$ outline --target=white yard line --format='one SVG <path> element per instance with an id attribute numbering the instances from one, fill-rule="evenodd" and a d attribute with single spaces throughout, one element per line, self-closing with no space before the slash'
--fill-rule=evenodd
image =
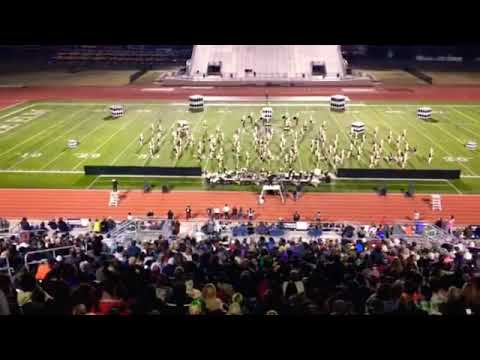
<path id="1" fill-rule="evenodd" d="M 366 168 L 367 166 L 367 160 L 362 156 L 361 156 L 359 161 L 358 162 L 363 165 L 364 163 Z M 347 139 L 347 143 L 350 144 L 351 141 L 350 140 L 348 137 L 346 132 L 341 130 L 340 122 L 338 122 L 339 124 L 339 128 L 342 133 L 344 133 L 344 135 Z M 358 117 L 356 112 L 352 114 L 355 121 L 359 121 L 362 120 Z M 334 115 L 331 115 L 331 112 L 328 112 L 330 116 L 335 117 Z M 352 156 L 353 158 L 353 155 Z"/>
<path id="2" fill-rule="evenodd" d="M 380 121 L 381 122 L 385 124 L 385 128 L 388 129 L 392 129 L 392 127 L 389 123 L 387 119 L 385 119 L 379 110 L 373 110 L 373 111 L 375 115 Z M 402 112 L 394 115 L 397 117 L 402 117 L 407 123 L 408 119 L 403 118 L 407 115 L 402 111 Z M 412 167 L 410 168 L 416 168 L 416 167 L 413 162 L 413 158 L 410 158 L 407 163 Z M 392 152 L 395 153 L 395 149 L 394 149 L 393 145 L 387 144 L 387 145 Z M 395 135 L 400 133 L 402 131 L 398 130 L 400 131 L 396 131 L 393 133 L 395 137 Z M 417 154 L 415 158 L 419 161 L 420 161 Z M 411 125 L 416 129 L 414 130 L 418 132 L 418 129 Z M 390 107 L 387 108 L 390 109 Z"/>
<path id="3" fill-rule="evenodd" d="M 335 115 L 333 115 L 331 111 L 327 111 L 328 116 L 332 119 L 336 126 L 339 130 L 342 135 L 343 135 L 347 142 L 347 146 L 350 142 L 350 140 L 345 131 L 342 131 L 341 124 L 337 119 Z M 353 117 L 354 117 L 355 120 L 359 120 L 358 119 L 355 115 L 357 114 L 355 113 Z"/>
<path id="4" fill-rule="evenodd" d="M 339 180 L 344 181 L 344 180 L 365 181 L 406 181 L 427 182 L 437 182 L 445 180 L 446 179 L 427 179 L 423 178 L 419 179 L 410 178 L 370 178 L 366 177 L 358 178 L 338 177 L 336 177 L 335 180 Z"/>
<path id="5" fill-rule="evenodd" d="M 33 117 L 30 117 L 28 122 L 24 123 L 21 123 L 21 125 L 12 129 L 13 130 L 2 134 L 1 137 L 2 140 L 6 139 L 12 136 L 16 136 L 17 135 L 17 131 L 22 130 L 24 130 L 30 126 L 37 124 L 36 120 L 45 115 L 50 111 L 47 110 L 43 113 Z M 7 118 L 19 112 L 22 112 L 29 108 L 34 106 L 36 104 L 32 104 L 16 111 L 12 112 L 1 117 L 0 118 L 1 119 Z M 1 123 L 4 124 L 3 120 Z"/>
<path id="6" fill-rule="evenodd" d="M 437 142 L 432 139 L 432 138 L 425 134 L 425 131 L 415 125 L 413 121 L 412 121 L 410 125 L 414 128 L 415 128 L 416 132 L 422 136 L 430 141 L 432 147 L 433 146 L 434 146 L 438 148 L 444 153 L 449 156 L 454 156 L 444 148 Z M 459 163 L 460 166 L 462 166 L 474 175 L 479 175 L 474 172 L 474 171 L 464 164 L 463 163 Z"/>
<path id="7" fill-rule="evenodd" d="M 165 142 L 171 134 L 171 131 L 175 125 L 177 120 L 174 119 L 172 122 L 171 126 L 165 131 L 165 135 L 164 136 L 159 143 L 158 148 L 158 153 L 160 153 L 162 147 Z M 143 166 L 146 166 L 148 161 L 151 160 L 148 156 L 148 154 L 147 153 L 147 157 L 144 162 Z"/>
<path id="8" fill-rule="evenodd" d="M 112 161 L 110 165 L 112 165 L 116 163 L 129 147 L 137 141 L 140 140 L 136 137 L 134 137 L 124 149 L 121 153 L 118 154 L 116 158 Z M 142 133 L 148 131 L 148 129 L 150 126 L 150 124 L 149 123 L 142 131 Z M 174 121 L 173 125 L 175 123 Z"/>
<path id="9" fill-rule="evenodd" d="M 202 114 L 201 118 L 197 120 L 196 124 L 194 126 L 191 131 L 192 135 L 196 134 L 195 133 L 195 131 L 201 124 L 201 123 L 203 120 L 207 111 L 205 110 Z M 175 167 L 180 159 L 180 157 L 177 161 L 176 159 L 173 166 Z M 192 150 L 195 151 L 195 149 Z"/>
<path id="10" fill-rule="evenodd" d="M 403 111 L 399 113 L 391 113 L 392 118 L 396 118 L 390 122 L 394 122 L 396 127 L 396 125 L 399 122 L 395 119 L 401 118 L 405 121 L 400 124 L 406 125 L 405 129 L 410 126 L 409 122 L 409 118 L 403 118 L 409 114 Z M 385 118 L 379 110 L 374 109 L 373 111 L 375 115 L 380 121 L 380 122 L 385 124 L 385 129 L 391 130 L 392 126 L 389 121 Z M 413 170 L 419 167 L 415 164 L 421 161 L 418 153 L 416 153 L 411 157 L 407 161 L 407 166 Z M 390 144 L 386 144 L 390 150 L 391 153 L 396 153 L 397 149 L 394 145 L 394 141 Z M 403 129 L 398 129 L 395 127 L 393 133 L 394 138 L 400 134 L 401 134 Z M 416 129 L 415 127 L 415 131 L 419 131 Z"/>
<path id="11" fill-rule="evenodd" d="M 109 142 L 121 131 L 125 129 L 133 122 L 134 118 L 131 119 L 131 120 L 116 131 L 108 138 L 94 150 L 93 149 L 92 153 L 96 153 L 104 146 Z M 84 159 L 83 159 L 76 165 L 71 169 L 74 170 L 77 168 L 88 159 L 86 158 Z"/>
<path id="12" fill-rule="evenodd" d="M 435 126 L 438 125 L 434 123 L 430 125 L 432 125 L 434 126 L 449 136 L 453 139 L 455 140 L 463 146 L 465 146 L 466 142 L 461 140 L 457 137 L 446 131 L 440 126 Z M 456 125 L 469 132 L 470 132 L 469 130 L 459 125 Z"/>
<path id="13" fill-rule="evenodd" d="M 300 165 L 300 171 L 304 171 L 304 166 L 302 158 L 300 149 L 302 145 L 302 141 L 300 141 L 299 146 L 299 152 L 298 157 Z M 304 137 L 306 135 L 305 133 Z M 308 151 L 308 148 L 307 149 Z"/>
<path id="14" fill-rule="evenodd" d="M 87 189 L 91 189 L 96 181 L 100 178 L 100 174 L 99 176 L 96 176 L 92 182 L 87 186 Z"/>
<path id="15" fill-rule="evenodd" d="M 399 114 L 404 112 L 400 110 L 399 110 L 385 110 L 385 113 L 390 114 Z"/>
<path id="16" fill-rule="evenodd" d="M 385 129 L 387 131 L 392 131 L 393 136 L 394 136 L 402 131 L 398 130 L 397 132 L 397 129 L 392 127 L 390 123 L 379 110 L 373 109 L 372 112 L 379 123 L 381 127 Z M 391 153 L 396 153 L 395 149 L 391 143 L 390 145 L 387 141 L 385 144 Z M 412 157 L 407 161 L 407 164 L 412 167 L 410 168 L 415 168 Z M 393 114 L 397 115 L 400 113 L 395 113 Z M 390 121 L 392 122 L 396 124 L 395 121 Z M 384 161 L 384 159 L 381 160 Z"/>
<path id="17" fill-rule="evenodd" d="M 164 136 L 159 143 L 158 148 L 158 152 L 159 154 L 163 145 L 167 139 L 170 134 L 171 136 L 171 131 L 173 128 L 176 122 L 175 119 L 172 123 L 172 124 L 166 131 Z M 144 162 L 142 166 L 147 166 L 148 161 L 151 160 L 148 156 L 150 155 L 148 154 L 147 153 L 147 157 Z"/>
<path id="18" fill-rule="evenodd" d="M 0 169 L 0 173 L 17 173 L 34 174 L 38 173 L 39 174 L 84 174 L 84 172 L 82 171 L 62 170 L 20 170 L 4 169 Z"/>
<path id="19" fill-rule="evenodd" d="M 225 113 L 220 117 L 220 120 L 217 120 L 216 123 L 215 127 L 213 128 L 213 132 L 215 132 L 216 127 L 220 125 L 225 119 L 226 118 L 226 114 Z M 210 161 L 210 159 L 207 155 L 207 161 L 206 159 L 205 165 L 203 168 L 203 169 L 207 169 L 208 166 Z M 205 143 L 206 154 L 208 155 L 209 151 L 209 147 L 208 149 Z M 208 132 L 208 128 L 207 126 L 207 130 Z"/>
<path id="20" fill-rule="evenodd" d="M 440 126 L 434 126 L 437 124 L 431 124 L 451 138 L 462 145 L 465 146 L 465 141 L 463 141 L 458 138 L 450 133 L 446 131 Z"/>
<path id="21" fill-rule="evenodd" d="M 106 125 L 104 121 L 97 126 L 86 134 L 78 139 L 78 140 L 81 146 L 81 143 L 84 139 L 89 137 L 92 133 L 96 132 L 98 129 L 103 127 Z M 46 168 L 61 157 L 67 153 L 64 151 L 62 151 L 50 161 L 40 168 L 42 170 Z"/>
<path id="22" fill-rule="evenodd" d="M 139 141 L 140 140 L 136 137 L 134 137 L 127 145 L 112 161 L 110 165 L 114 165 L 129 148 L 137 141 Z M 151 125 L 147 125 L 142 131 L 142 133 L 148 131 L 148 129 L 150 126 Z"/>
<path id="23" fill-rule="evenodd" d="M 444 180 L 459 194 L 464 194 L 449 180 Z"/>
<path id="24" fill-rule="evenodd" d="M 29 101 L 23 100 L 17 102 L 12 104 L 5 107 L 0 108 L 0 112 L 1 110 L 2 112 L 7 110 L 21 105 L 28 102 Z"/>
<path id="25" fill-rule="evenodd" d="M 81 121 L 61 135 L 57 136 L 53 139 L 45 144 L 41 146 L 37 149 L 35 149 L 35 151 L 39 151 L 42 149 L 64 137 L 68 134 L 70 133 L 83 124 L 88 118 L 87 116 L 87 119 L 85 119 Z M 64 121 L 64 122 L 70 120 L 83 111 L 87 111 L 87 109 L 81 109 L 69 115 Z M 23 158 L 18 161 L 9 167 L 8 169 L 13 169 L 19 164 L 29 159 L 28 156 L 27 158 Z M 42 170 L 47 167 L 45 166 L 44 166 L 39 169 Z"/>
<path id="26" fill-rule="evenodd" d="M 452 125 L 459 127 L 465 131 L 471 134 L 476 138 L 478 137 L 478 134 L 472 131 L 464 126 L 460 125 L 461 124 L 455 123 L 453 121 Z M 451 121 L 448 119 L 447 117 L 447 121 Z M 474 125 L 476 124 L 472 124 L 470 125 Z M 445 115 L 444 115 L 445 117 L 447 116 Z M 465 145 L 465 143 L 462 144 Z"/>
<path id="27" fill-rule="evenodd" d="M 459 194 L 463 194 L 450 180 L 446 179 L 418 179 L 396 178 L 358 178 L 354 179 L 350 178 L 337 177 L 336 180 L 345 181 L 345 180 L 349 181 L 353 180 L 358 181 L 387 181 L 418 182 L 445 182 L 451 187 Z M 432 184 L 429 186 L 441 186 L 443 185 L 437 184 Z"/>
<path id="28" fill-rule="evenodd" d="M 19 112 L 25 111 L 25 110 L 30 108 L 34 106 L 35 106 L 35 104 L 31 104 L 16 110 L 4 115 L 0 116 L 0 120 L 13 115 Z M 1 111 L 5 110 L 5 108 L 0 110 Z M 16 106 L 18 105 L 13 105 Z"/>
<path id="29" fill-rule="evenodd" d="M 59 126 L 63 124 L 66 120 L 63 120 L 59 122 L 56 122 L 50 126 L 26 139 L 23 141 L 12 147 L 8 150 L 2 153 L 0 153 L 0 157 L 7 154 L 11 152 L 20 146 L 32 140 L 46 132 L 51 129 Z M 32 123 L 35 121 L 33 120 L 31 123 Z"/>
<path id="30" fill-rule="evenodd" d="M 480 124 L 479 120 L 472 117 L 459 110 L 455 109 L 455 107 L 452 107 L 451 110 L 452 110 L 466 118 L 472 121 L 472 125 L 479 129 L 480 129 Z M 472 134 L 476 137 L 478 136 L 478 134 L 462 126 L 462 128 L 466 130 Z"/>
<path id="31" fill-rule="evenodd" d="M 473 122 L 478 123 L 478 120 L 463 112 L 459 110 L 458 111 L 455 107 L 457 106 L 452 106 L 450 109 L 461 115 L 466 118 L 473 121 Z"/>

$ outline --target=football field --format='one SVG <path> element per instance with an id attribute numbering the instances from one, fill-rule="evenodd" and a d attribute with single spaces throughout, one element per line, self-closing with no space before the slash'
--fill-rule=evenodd
<path id="1" fill-rule="evenodd" d="M 366 126 L 366 150 L 372 146 L 374 128 L 378 129 L 378 139 L 385 139 L 385 152 L 395 154 L 394 140 L 388 145 L 386 138 L 391 130 L 395 139 L 406 130 L 406 138 L 410 146 L 416 148 L 417 152 L 409 157 L 406 168 L 423 169 L 461 169 L 463 178 L 446 184 L 445 191 L 464 192 L 475 192 L 477 180 L 480 176 L 480 157 L 477 150 L 473 151 L 466 148 L 466 143 L 470 141 L 479 142 L 480 124 L 480 104 L 432 104 L 433 120 L 428 122 L 421 121 L 415 116 L 419 104 L 351 103 L 345 113 L 331 113 L 328 103 L 272 102 L 274 135 L 270 147 L 274 159 L 263 163 L 255 154 L 252 135 L 253 127 L 248 121 L 243 129 L 240 118 L 251 113 L 258 119 L 263 103 L 210 103 L 204 112 L 189 113 L 187 103 L 162 102 L 126 103 L 126 115 L 117 119 L 110 118 L 108 110 L 110 103 L 37 102 L 24 104 L 0 111 L 0 187 L 101 187 L 107 185 L 107 180 L 83 175 L 83 166 L 88 165 L 184 166 L 198 166 L 214 172 L 218 169 L 217 161 L 206 156 L 199 160 L 196 156 L 196 144 L 203 134 L 213 135 L 219 127 L 224 135 L 223 147 L 226 169 L 235 169 L 236 161 L 232 148 L 234 132 L 240 128 L 240 157 L 238 163 L 239 168 L 246 167 L 245 152 L 250 154 L 249 168 L 257 170 L 262 168 L 278 171 L 285 167 L 279 146 L 284 123 L 281 116 L 286 113 L 299 116 L 299 127 L 306 123 L 308 127 L 305 135 L 299 139 L 299 157 L 293 165 L 296 170 L 330 169 L 326 161 L 317 162 L 310 149 L 311 141 L 325 123 L 327 137 L 331 142 L 338 135 L 338 148 L 348 151 L 350 142 L 350 128 L 353 121 L 363 121 Z M 187 120 L 194 138 L 194 146 L 186 149 L 177 160 L 173 153 L 173 133 L 179 120 Z M 155 155 L 150 157 L 148 143 L 152 133 L 151 126 L 159 122 L 164 130 Z M 368 150 L 358 160 L 354 157 L 345 160 L 341 167 L 368 168 L 370 154 Z M 401 168 L 398 164 L 381 159 L 378 168 Z M 71 149 L 66 145 L 69 139 L 79 140 L 78 148 Z M 430 147 L 434 150 L 433 162 L 429 165 L 427 160 Z M 145 138 L 144 146 L 140 144 L 139 137 L 142 132 Z M 192 188 L 198 187 L 199 180 L 191 180 Z M 133 183 L 139 184 L 139 179 L 128 179 Z M 291 142 L 291 136 L 287 134 L 287 144 Z"/>

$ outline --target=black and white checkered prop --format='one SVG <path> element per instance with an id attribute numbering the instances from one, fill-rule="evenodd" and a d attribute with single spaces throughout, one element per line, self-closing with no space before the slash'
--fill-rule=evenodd
<path id="1" fill-rule="evenodd" d="M 202 111 L 204 110 L 204 97 L 200 95 L 193 95 L 189 97 L 189 110 L 193 112 Z"/>
<path id="2" fill-rule="evenodd" d="M 467 141 L 466 147 L 467 149 L 472 150 L 472 151 L 477 149 L 477 142 L 473 141 L 469 141 L 468 143 Z"/>
<path id="3" fill-rule="evenodd" d="M 351 126 L 351 131 L 354 133 L 359 134 L 363 134 L 365 131 L 365 125 L 364 123 L 360 121 L 355 121 L 357 122 L 353 122 Z"/>
<path id="4" fill-rule="evenodd" d="M 422 120 L 427 120 L 431 118 L 432 114 L 432 109 L 429 107 L 421 107 L 417 109 L 417 117 Z"/>
<path id="5" fill-rule="evenodd" d="M 78 147 L 79 143 L 79 141 L 74 139 L 70 139 L 67 144 L 68 148 L 73 149 Z"/>
<path id="6" fill-rule="evenodd" d="M 335 95 L 330 97 L 330 109 L 334 111 L 345 111 L 346 109 L 346 97 L 342 95 Z"/>
<path id="7" fill-rule="evenodd" d="M 273 109 L 270 107 L 263 107 L 261 113 L 261 117 L 266 120 L 271 120 L 273 115 Z"/>
<path id="8" fill-rule="evenodd" d="M 110 111 L 111 116 L 114 118 L 122 117 L 125 113 L 125 110 L 123 105 L 111 105 L 109 109 Z"/>

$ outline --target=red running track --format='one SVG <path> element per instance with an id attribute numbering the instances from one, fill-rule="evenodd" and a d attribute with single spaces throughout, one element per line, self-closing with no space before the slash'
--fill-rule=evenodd
<path id="1" fill-rule="evenodd" d="M 348 87 L 349 91 L 343 91 L 344 88 L 334 87 L 242 87 L 215 87 L 208 89 L 201 88 L 198 90 L 190 88 L 174 87 L 172 91 L 143 91 L 151 87 L 128 86 L 122 87 L 46 87 L 0 88 L 0 108 L 3 103 L 8 104 L 24 101 L 35 100 L 63 100 L 67 101 L 88 100 L 134 101 L 147 100 L 186 100 L 188 96 L 198 92 L 207 96 L 257 96 L 264 97 L 266 92 L 271 96 L 326 96 L 338 93 L 343 93 L 349 96 L 353 101 L 373 100 L 382 101 L 446 101 L 457 102 L 480 101 L 480 87 L 470 86 L 419 86 L 411 87 L 382 87 L 360 88 Z"/>
<path id="2" fill-rule="evenodd" d="M 75 218 L 84 217 L 89 218 L 112 217 L 116 219 L 124 219 L 130 211 L 133 215 L 144 215 L 151 210 L 158 216 L 165 216 L 169 208 L 180 218 L 184 218 L 184 210 L 187 204 L 191 204 L 194 217 L 205 217 L 207 207 L 223 207 L 225 203 L 243 207 L 245 211 L 251 206 L 256 212 L 256 220 L 276 220 L 280 217 L 290 219 L 294 211 L 298 210 L 303 219 L 313 219 L 317 211 L 321 212 L 322 218 L 328 221 L 353 221 L 367 223 L 376 223 L 410 219 L 414 211 L 418 210 L 424 219 L 431 221 L 454 214 L 458 224 L 480 224 L 480 196 L 452 195 L 442 195 L 443 212 L 432 212 L 429 201 L 429 195 L 418 194 L 413 198 L 407 198 L 400 194 L 393 194 L 383 197 L 373 194 L 347 193 L 306 193 L 296 202 L 290 199 L 283 205 L 278 196 L 267 196 L 264 206 L 258 206 L 256 194 L 241 192 L 185 192 L 180 191 L 170 193 L 154 192 L 147 194 L 140 191 L 122 192 L 119 206 L 113 209 L 108 206 L 109 192 L 102 190 L 55 190 L 33 189 L 0 189 L 0 217 L 15 219 L 25 216 L 30 218 L 45 219 L 62 216 Z"/>

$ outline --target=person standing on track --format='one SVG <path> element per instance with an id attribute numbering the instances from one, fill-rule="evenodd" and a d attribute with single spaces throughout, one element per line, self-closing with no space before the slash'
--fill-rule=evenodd
<path id="1" fill-rule="evenodd" d="M 455 218 L 452 214 L 451 216 L 447 223 L 447 230 L 449 234 L 452 234 L 454 230 L 455 224 Z"/>
<path id="2" fill-rule="evenodd" d="M 112 192 L 117 192 L 118 190 L 118 181 L 116 179 L 112 179 Z"/>
<path id="3" fill-rule="evenodd" d="M 139 140 L 140 146 L 143 146 L 144 144 L 144 138 L 143 131 L 140 135 Z"/>
<path id="4" fill-rule="evenodd" d="M 225 219 L 229 219 L 230 207 L 229 208 L 228 204 L 225 204 L 224 208 L 223 209 L 224 217 Z"/>

